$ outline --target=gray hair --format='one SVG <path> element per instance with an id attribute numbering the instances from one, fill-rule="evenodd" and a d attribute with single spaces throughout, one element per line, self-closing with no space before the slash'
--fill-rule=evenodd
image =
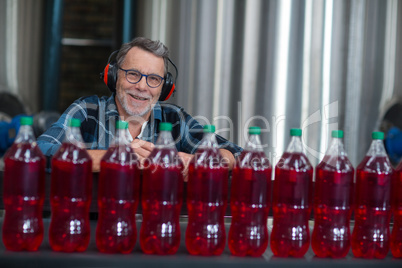
<path id="1" fill-rule="evenodd" d="M 118 53 L 116 58 L 117 66 L 122 66 L 122 65 L 129 50 L 134 47 L 137 47 L 149 52 L 158 57 L 162 57 L 164 61 L 164 76 L 166 76 L 168 71 L 168 65 L 169 51 L 167 47 L 163 43 L 158 40 L 154 41 L 150 39 L 143 37 L 137 37 L 131 41 L 122 45 Z"/>

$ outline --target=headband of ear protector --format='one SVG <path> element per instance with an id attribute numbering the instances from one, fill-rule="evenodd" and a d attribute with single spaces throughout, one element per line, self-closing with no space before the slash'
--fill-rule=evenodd
<path id="1" fill-rule="evenodd" d="M 100 77 L 112 92 L 116 92 L 116 88 L 118 69 L 116 58 L 116 56 L 119 51 L 115 51 L 109 56 L 108 63 L 104 69 L 104 71 L 100 73 Z M 175 90 L 175 85 L 173 79 L 173 75 L 168 71 L 167 74 L 164 78 L 164 80 L 159 101 L 164 101 L 168 100 Z M 176 81 L 177 77 L 177 68 L 173 62 L 168 58 L 169 62 L 173 65 L 176 71 Z"/>

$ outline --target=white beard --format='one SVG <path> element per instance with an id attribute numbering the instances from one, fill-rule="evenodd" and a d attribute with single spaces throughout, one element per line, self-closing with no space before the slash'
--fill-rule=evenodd
<path id="1" fill-rule="evenodd" d="M 127 114 L 131 116 L 143 116 L 147 114 L 151 109 L 152 108 L 150 104 L 138 111 L 135 111 L 136 107 L 137 109 L 141 107 L 135 105 L 134 107 L 132 106 L 130 107 L 128 102 L 127 100 L 127 96 L 123 94 L 121 94 L 121 91 L 117 91 L 119 92 L 116 92 L 117 97 L 122 107 Z"/>

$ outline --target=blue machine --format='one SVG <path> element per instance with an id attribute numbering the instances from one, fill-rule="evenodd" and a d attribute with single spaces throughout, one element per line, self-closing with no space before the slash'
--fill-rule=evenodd
<path id="1" fill-rule="evenodd" d="M 19 115 L 15 117 L 9 122 L 4 121 L 0 121 L 0 156 L 2 156 L 13 143 L 18 132 L 20 127 L 20 118 L 25 115 Z"/>
<path id="2" fill-rule="evenodd" d="M 6 121 L 0 121 L 0 157 L 2 157 L 7 150 L 12 145 L 19 130 L 20 126 L 20 118 L 25 115 L 24 113 L 14 116 L 10 122 Z M 34 134 L 36 138 L 37 138 L 48 129 L 51 125 L 57 121 L 60 116 L 59 112 L 51 111 L 41 111 L 33 116 L 33 126 L 32 124 Z"/>
<path id="3" fill-rule="evenodd" d="M 395 127 L 391 127 L 393 128 L 390 128 L 386 135 L 385 142 L 384 140 L 386 150 L 392 162 L 397 164 L 401 160 L 402 154 L 402 132 L 399 128 Z"/>

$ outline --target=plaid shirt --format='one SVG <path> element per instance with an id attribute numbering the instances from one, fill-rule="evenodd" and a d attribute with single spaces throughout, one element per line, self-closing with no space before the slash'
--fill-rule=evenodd
<path id="1" fill-rule="evenodd" d="M 71 105 L 67 109 L 56 122 L 37 139 L 37 143 L 42 151 L 49 160 L 59 148 L 64 139 L 69 119 L 74 118 L 80 119 L 81 123 L 81 132 L 85 145 L 87 149 L 108 149 L 115 135 L 115 121 L 120 119 L 115 100 L 115 94 L 109 97 L 104 96 L 100 98 L 97 96 L 83 97 L 77 100 Z M 141 139 L 155 143 L 159 134 L 159 122 L 167 122 L 172 123 L 172 135 L 178 151 L 194 154 L 198 147 L 203 136 L 203 126 L 180 107 L 172 104 L 158 103 L 154 107 L 149 120 L 142 132 Z M 242 148 L 230 142 L 218 135 L 216 135 L 219 147 L 229 150 L 236 157 L 241 153 Z"/>

